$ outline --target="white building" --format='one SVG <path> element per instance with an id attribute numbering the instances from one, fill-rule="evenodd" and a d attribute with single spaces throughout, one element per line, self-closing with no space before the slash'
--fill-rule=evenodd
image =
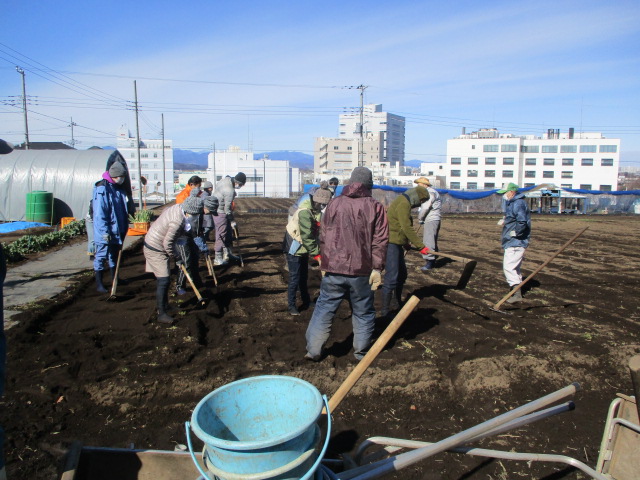
<path id="1" fill-rule="evenodd" d="M 166 191 L 169 196 L 174 193 L 173 149 L 171 140 L 164 139 L 164 161 L 163 157 L 163 139 L 141 139 L 140 148 L 141 161 L 140 166 L 142 175 L 147 181 L 147 195 L 154 193 L 164 194 L 166 185 Z M 139 177 L 136 138 L 132 136 L 126 125 L 123 125 L 118 129 L 116 147 L 128 163 L 132 183 L 135 193 L 139 187 Z"/>
<path id="2" fill-rule="evenodd" d="M 482 129 L 469 134 L 464 133 L 458 137 L 448 140 L 446 169 L 447 187 L 453 189 L 495 189 L 510 181 L 524 187 L 545 183 L 551 183 L 564 188 L 602 190 L 606 191 L 617 190 L 620 150 L 620 139 L 605 138 L 601 133 L 574 133 L 573 128 L 566 133 L 550 129 L 542 137 L 501 134 L 495 129 Z"/>
<path id="3" fill-rule="evenodd" d="M 315 139 L 314 148 L 314 173 L 319 177 L 325 175 L 348 178 L 352 170 L 358 166 L 359 138 L 337 138 L 319 137 Z M 373 164 L 381 161 L 381 155 L 384 148 L 384 144 L 383 137 L 378 134 L 368 134 L 363 141 L 363 148 L 364 154 L 363 159 L 365 166 L 370 168 Z"/>
<path id="4" fill-rule="evenodd" d="M 288 161 L 282 160 L 272 160 L 265 158 L 254 160 L 253 152 L 242 150 L 236 146 L 230 146 L 228 150 L 222 151 L 214 151 L 208 155 L 207 179 L 214 184 L 226 176 L 234 176 L 239 172 L 243 172 L 247 177 L 246 183 L 241 189 L 237 190 L 238 196 L 279 197 L 288 197 L 301 191 L 301 177 L 299 169 L 290 167 Z"/>
<path id="5" fill-rule="evenodd" d="M 383 147 L 382 154 L 379 161 L 403 166 L 404 161 L 405 135 L 405 118 L 401 116 L 382 111 L 382 104 L 368 104 L 363 107 L 363 130 L 365 138 L 372 134 L 378 134 L 382 137 Z M 360 115 L 359 108 L 352 113 L 341 114 L 339 118 L 339 132 L 338 137 L 342 139 L 360 139 Z"/>

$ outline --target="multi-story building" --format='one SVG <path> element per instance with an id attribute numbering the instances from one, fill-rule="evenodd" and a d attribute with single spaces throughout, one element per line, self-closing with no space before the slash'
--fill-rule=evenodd
<path id="1" fill-rule="evenodd" d="M 611 191 L 617 189 L 620 149 L 620 139 L 605 138 L 601 133 L 575 133 L 572 128 L 566 133 L 550 129 L 542 136 L 520 136 L 509 134 L 501 134 L 495 129 L 482 129 L 469 134 L 464 133 L 458 137 L 448 140 L 446 169 L 447 187 L 453 189 L 492 189 L 501 187 L 505 183 L 513 182 L 521 186 L 531 186 L 544 183 L 549 183 L 564 188 Z"/>
<path id="2" fill-rule="evenodd" d="M 140 139 L 140 167 L 142 175 L 147 181 L 146 190 L 147 194 L 157 193 L 164 194 L 165 190 L 168 195 L 174 193 L 173 151 L 171 140 L 164 139 L 164 160 L 163 156 L 163 139 Z M 116 147 L 125 159 L 129 168 L 133 190 L 139 189 L 139 177 L 136 138 L 132 136 L 126 125 L 122 125 L 118 130 Z"/>
<path id="3" fill-rule="evenodd" d="M 382 104 L 368 104 L 363 107 L 363 132 L 365 139 L 372 135 L 379 134 L 382 139 L 383 144 L 383 148 L 381 152 L 380 161 L 403 166 L 404 162 L 405 134 L 405 118 L 401 116 L 382 111 Z M 360 139 L 360 114 L 359 109 L 354 109 L 354 113 L 341 114 L 339 117 L 339 130 L 338 137 L 341 139 Z"/>
<path id="4" fill-rule="evenodd" d="M 277 197 L 288 197 L 301 191 L 301 177 L 299 169 L 290 167 L 289 162 L 284 160 L 272 160 L 267 157 L 255 160 L 253 152 L 242 150 L 236 146 L 230 146 L 228 150 L 211 152 L 208 156 L 208 165 L 206 178 L 214 184 L 226 176 L 234 176 L 241 171 L 247 176 L 247 182 L 241 189 L 237 190 L 238 196 Z"/>
<path id="5" fill-rule="evenodd" d="M 359 165 L 359 160 L 358 156 L 359 148 L 359 138 L 334 138 L 320 137 L 315 139 L 314 150 L 314 171 L 317 176 L 327 175 L 348 178 L 352 170 Z M 383 137 L 378 134 L 368 134 L 363 141 L 363 159 L 365 166 L 371 167 L 373 164 L 381 161 L 381 154 L 383 150 Z"/>

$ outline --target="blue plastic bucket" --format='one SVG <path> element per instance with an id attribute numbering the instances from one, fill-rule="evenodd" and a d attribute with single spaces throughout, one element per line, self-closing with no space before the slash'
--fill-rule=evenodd
<path id="1" fill-rule="evenodd" d="M 323 407 L 323 400 L 319 391 L 311 384 L 298 378 L 285 376 L 258 376 L 237 381 L 226 385 L 210 393 L 200 401 L 194 410 L 191 419 L 191 427 L 196 436 L 205 443 L 204 458 L 209 471 L 222 480 L 269 478 L 281 480 L 306 478 L 305 474 L 319 462 L 318 454 L 320 439 L 320 431 L 316 423 Z"/>

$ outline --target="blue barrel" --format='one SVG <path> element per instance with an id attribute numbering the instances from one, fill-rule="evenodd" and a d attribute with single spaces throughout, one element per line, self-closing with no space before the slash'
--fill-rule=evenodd
<path id="1" fill-rule="evenodd" d="M 281 480 L 308 478 L 306 474 L 312 474 L 319 461 L 320 430 L 316 423 L 322 410 L 323 400 L 319 391 L 311 384 L 298 378 L 285 376 L 258 376 L 230 383 L 210 393 L 199 402 L 192 414 L 191 427 L 196 436 L 206 444 L 203 457 L 208 470 L 221 480 L 249 478 L 265 478 Z"/>
<path id="2" fill-rule="evenodd" d="M 44 191 L 33 191 L 26 194 L 26 211 L 25 220 L 29 222 L 47 223 L 52 224 L 53 206 L 53 193 Z"/>

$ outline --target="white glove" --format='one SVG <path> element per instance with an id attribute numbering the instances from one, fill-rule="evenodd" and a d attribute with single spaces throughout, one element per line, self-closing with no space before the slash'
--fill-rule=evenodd
<path id="1" fill-rule="evenodd" d="M 237 222 L 235 221 L 231 221 L 230 226 L 231 224 L 231 228 L 235 230 L 237 227 Z"/>
<path id="2" fill-rule="evenodd" d="M 503 225 L 505 221 L 505 217 L 502 217 L 497 223 L 497 225 L 501 226 Z"/>
<path id="3" fill-rule="evenodd" d="M 512 237 L 516 237 L 517 236 L 515 230 L 512 230 L 509 235 Z"/>
<path id="4" fill-rule="evenodd" d="M 375 291 L 380 286 L 382 282 L 381 273 L 380 271 L 374 269 L 371 273 L 369 279 L 369 283 L 371 286 L 371 290 Z"/>

